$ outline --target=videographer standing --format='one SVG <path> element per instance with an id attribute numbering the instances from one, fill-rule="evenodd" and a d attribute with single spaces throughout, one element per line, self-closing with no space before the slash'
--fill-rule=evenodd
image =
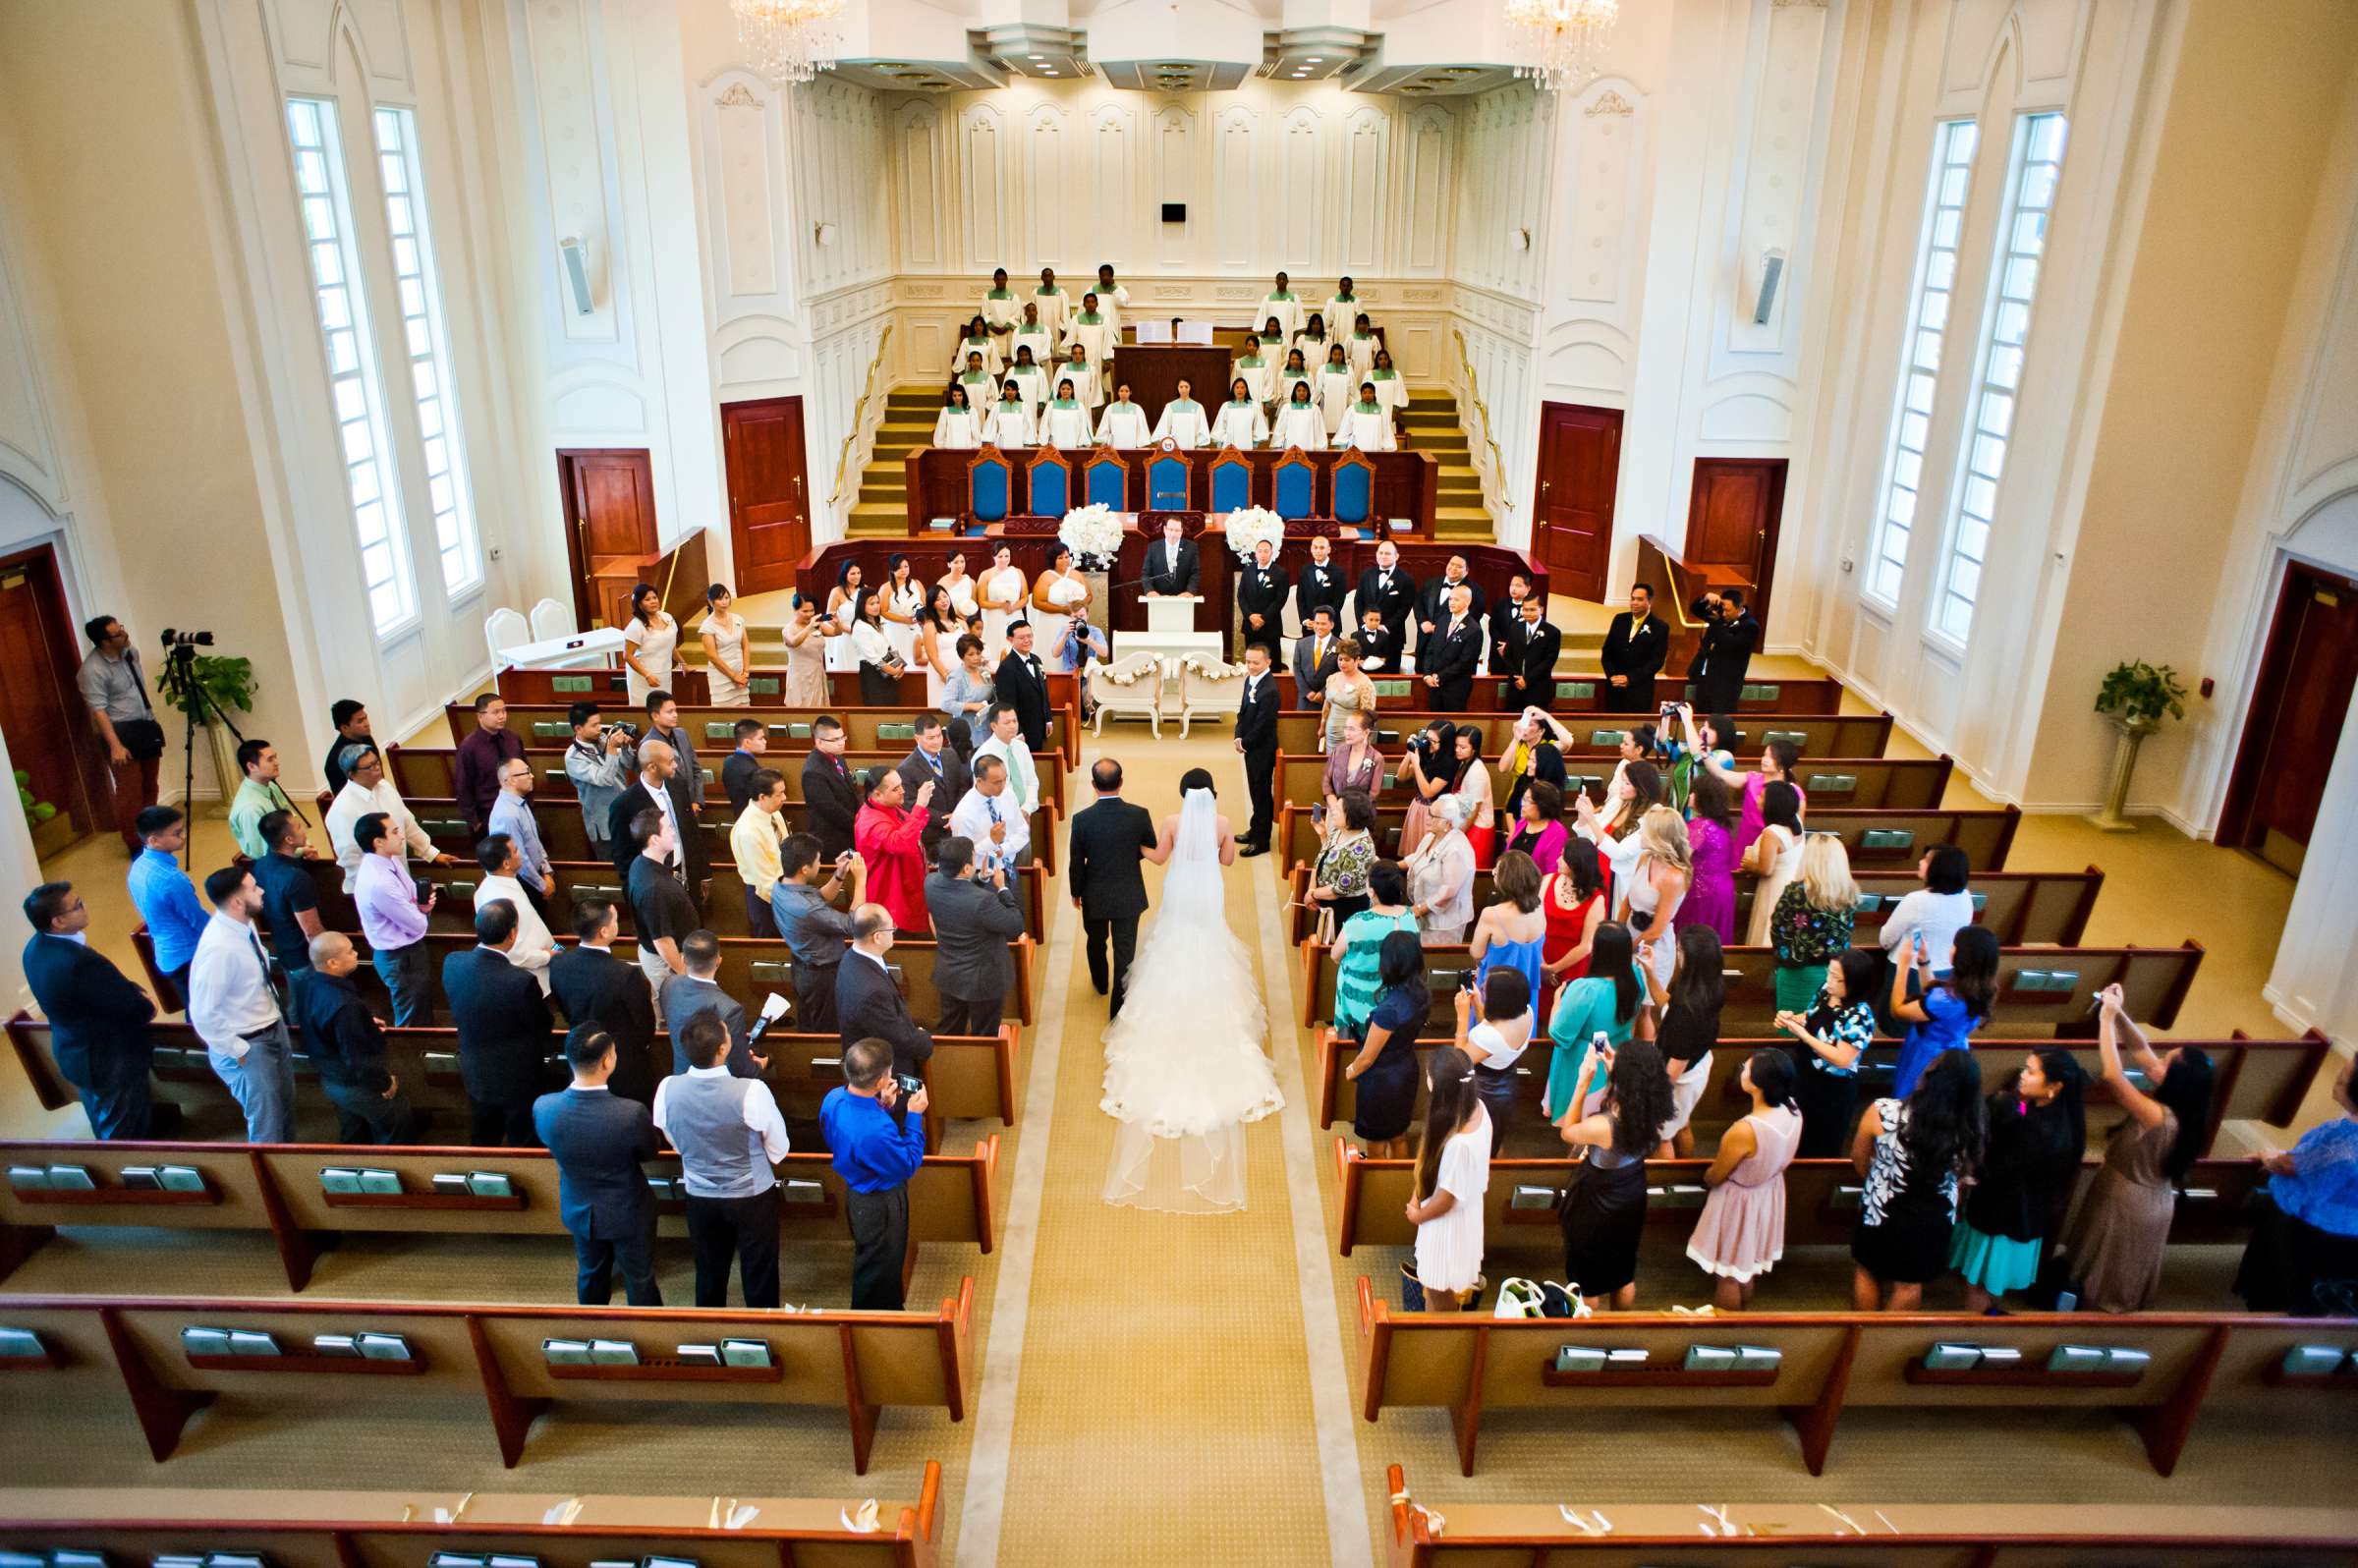
<path id="1" fill-rule="evenodd" d="M 137 857 L 143 846 L 134 824 L 141 811 L 157 802 L 159 761 L 165 747 L 165 734 L 152 709 L 138 656 L 127 630 L 113 616 L 100 616 L 86 623 L 84 629 L 93 645 L 77 672 L 77 690 L 90 710 L 96 730 L 107 751 L 116 826 L 129 852 Z"/>
<path id="2" fill-rule="evenodd" d="M 575 785 L 592 859 L 612 859 L 609 818 L 615 802 L 631 787 L 637 767 L 633 729 L 626 724 L 608 725 L 595 701 L 577 701 L 568 711 L 574 737 L 565 755 L 565 773 Z"/>
<path id="3" fill-rule="evenodd" d="M 1762 626 L 1746 607 L 1742 589 L 1708 590 L 1690 605 L 1691 614 L 1705 622 L 1702 640 L 1686 675 L 1695 688 L 1693 707 L 1710 714 L 1734 713 L 1738 707 L 1751 657 L 1761 644 Z"/>
<path id="4" fill-rule="evenodd" d="M 927 1093 L 922 1086 L 909 1097 L 898 1126 L 893 1111 L 900 1098 L 900 1085 L 890 1074 L 894 1048 L 880 1038 L 865 1037 L 850 1044 L 842 1055 L 846 1085 L 830 1090 L 822 1101 L 821 1120 L 834 1167 L 848 1188 L 846 1216 L 855 1247 L 852 1310 L 902 1311 L 905 1303 L 902 1272 L 908 1250 L 908 1179 L 923 1165 Z"/>

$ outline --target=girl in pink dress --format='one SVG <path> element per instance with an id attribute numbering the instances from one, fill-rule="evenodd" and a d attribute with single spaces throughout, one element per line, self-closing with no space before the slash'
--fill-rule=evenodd
<path id="1" fill-rule="evenodd" d="M 1738 1079 L 1752 1099 L 1752 1112 L 1728 1129 L 1704 1179 L 1710 1193 L 1687 1250 L 1690 1259 L 1715 1277 L 1715 1306 L 1721 1313 L 1749 1308 L 1757 1280 L 1781 1259 L 1786 1209 L 1784 1173 L 1796 1151 L 1803 1123 L 1790 1098 L 1795 1071 L 1790 1057 L 1779 1049 L 1761 1049 L 1748 1059 Z"/>

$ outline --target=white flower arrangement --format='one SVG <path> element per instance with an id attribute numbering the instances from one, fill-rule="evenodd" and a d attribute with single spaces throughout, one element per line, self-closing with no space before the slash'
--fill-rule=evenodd
<path id="1" fill-rule="evenodd" d="M 1279 514 L 1267 508 L 1248 507 L 1231 511 L 1224 520 L 1226 542 L 1242 561 L 1253 561 L 1258 544 L 1264 539 L 1270 542 L 1274 549 L 1281 550 L 1285 534 L 1285 521 Z"/>
<path id="2" fill-rule="evenodd" d="M 1062 518 L 1058 532 L 1059 540 L 1080 558 L 1096 561 L 1110 560 L 1118 554 L 1124 532 L 1123 519 L 1101 502 L 1069 511 Z"/>

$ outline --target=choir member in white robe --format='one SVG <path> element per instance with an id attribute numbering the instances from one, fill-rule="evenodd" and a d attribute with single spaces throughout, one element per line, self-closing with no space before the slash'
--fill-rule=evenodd
<path id="1" fill-rule="evenodd" d="M 1322 450 L 1326 445 L 1326 431 L 1323 416 L 1312 399 L 1310 383 L 1306 380 L 1294 382 L 1292 398 L 1279 412 L 1268 442 L 1272 451 L 1298 447 L 1305 451 Z"/>
<path id="2" fill-rule="evenodd" d="M 1001 356 L 1000 340 L 990 336 L 984 317 L 979 314 L 970 320 L 965 334 L 954 352 L 951 373 L 956 374 L 967 366 L 969 354 L 982 354 L 983 370 L 995 376 L 1005 367 L 1006 361 Z"/>
<path id="3" fill-rule="evenodd" d="M 989 334 L 1004 350 L 1008 337 L 1020 318 L 1020 298 L 1009 288 L 1006 268 L 994 268 L 990 289 L 985 292 L 980 308 Z"/>
<path id="4" fill-rule="evenodd" d="M 1326 359 L 1317 378 L 1318 399 L 1325 418 L 1330 435 L 1337 429 L 1355 398 L 1358 379 L 1348 362 L 1344 346 L 1337 342 L 1330 345 Z"/>
<path id="5" fill-rule="evenodd" d="M 1119 448 L 1143 448 L 1150 444 L 1149 425 L 1143 409 L 1132 400 L 1132 389 L 1128 382 L 1119 382 L 1114 401 L 1106 405 L 1097 424 L 1097 444 Z"/>
<path id="6" fill-rule="evenodd" d="M 954 383 L 945 391 L 943 405 L 937 415 L 931 442 L 935 448 L 972 449 L 981 445 L 981 421 L 973 410 L 966 386 Z"/>
<path id="7" fill-rule="evenodd" d="M 1376 400 L 1375 388 L 1372 382 L 1363 384 L 1360 398 L 1346 415 L 1333 444 L 1338 448 L 1350 448 L 1370 453 L 1395 450 L 1390 411 Z"/>
<path id="8" fill-rule="evenodd" d="M 1376 385 L 1378 402 L 1396 417 L 1404 413 L 1409 400 L 1407 383 L 1394 366 L 1389 350 L 1377 350 L 1368 378 Z"/>
<path id="9" fill-rule="evenodd" d="M 1100 369 L 1111 364 L 1119 332 L 1100 308 L 1099 297 L 1092 291 L 1084 295 L 1081 311 L 1067 323 L 1064 341 L 1067 348 L 1084 348 L 1090 364 Z"/>
<path id="10" fill-rule="evenodd" d="M 1036 430 L 1031 409 L 1024 399 L 1022 387 L 1018 382 L 1010 381 L 1005 384 L 1001 401 L 993 405 L 986 416 L 983 436 L 986 443 L 1003 449 L 1031 447 L 1036 444 Z"/>
<path id="11" fill-rule="evenodd" d="M 1053 373 L 1059 377 L 1070 377 L 1074 383 L 1076 399 L 1084 409 L 1094 410 L 1100 400 L 1100 375 L 1097 365 L 1089 359 L 1086 343 L 1075 343 L 1071 347 L 1066 358 L 1055 364 Z"/>
<path id="12" fill-rule="evenodd" d="M 1248 385 L 1253 400 L 1265 405 L 1274 400 L 1274 365 L 1261 350 L 1259 338 L 1249 336 L 1245 341 L 1243 356 L 1231 364 L 1232 380 L 1242 380 Z"/>
<path id="13" fill-rule="evenodd" d="M 1064 325 L 1071 313 L 1071 301 L 1064 291 L 1056 284 L 1053 269 L 1042 267 L 1040 274 L 1040 283 L 1032 297 L 1032 302 L 1038 306 L 1039 320 L 1054 334 L 1061 334 Z"/>
<path id="14" fill-rule="evenodd" d="M 1231 400 L 1222 407 L 1215 418 L 1210 432 L 1211 444 L 1217 447 L 1249 448 L 1265 444 L 1269 431 L 1261 402 L 1254 394 L 1248 381 L 1240 374 L 1232 383 Z"/>
<path id="15" fill-rule="evenodd" d="M 1037 420 L 1039 409 L 1047 401 L 1050 386 L 1047 370 L 1032 359 L 1030 345 L 1021 345 L 1016 351 L 1016 361 L 1002 379 L 1018 382 L 1023 386 L 1025 402 Z"/>
<path id="16" fill-rule="evenodd" d="M 979 413 L 984 410 L 997 394 L 999 379 L 984 367 L 980 354 L 970 353 L 967 358 L 967 367 L 958 377 L 958 383 L 967 390 L 969 405 Z"/>
<path id="17" fill-rule="evenodd" d="M 1363 312 L 1357 316 L 1353 331 L 1343 341 L 1356 379 L 1367 380 L 1373 367 L 1375 356 L 1382 343 L 1373 332 L 1370 318 Z"/>
<path id="18" fill-rule="evenodd" d="M 1307 364 L 1303 351 L 1296 349 L 1289 352 L 1284 365 L 1274 376 L 1272 401 L 1281 407 L 1292 400 L 1292 387 L 1298 383 L 1308 385 L 1313 384 L 1313 373 Z"/>
<path id="19" fill-rule="evenodd" d="M 1301 351 L 1309 364 L 1315 368 L 1325 363 L 1327 347 L 1334 341 L 1326 329 L 1323 315 L 1319 312 L 1312 312 L 1305 328 L 1294 340 L 1293 346 Z"/>
<path id="20" fill-rule="evenodd" d="M 1063 448 L 1085 448 L 1093 443 L 1089 410 L 1077 400 L 1073 379 L 1069 375 L 1058 377 L 1056 398 L 1044 409 L 1039 428 L 1039 444 Z"/>
<path id="21" fill-rule="evenodd" d="M 1025 301 L 1023 307 L 1023 316 L 1013 332 L 1008 351 L 1011 361 L 1016 350 L 1028 345 L 1032 348 L 1035 364 L 1044 365 L 1059 356 L 1056 334 L 1040 319 L 1037 302 Z"/>
<path id="22" fill-rule="evenodd" d="M 1130 292 L 1116 281 L 1114 269 L 1110 263 L 1101 263 L 1098 268 L 1095 290 L 1099 303 L 1098 308 L 1112 330 L 1112 342 L 1118 345 L 1131 300 Z"/>
<path id="23" fill-rule="evenodd" d="M 1195 449 L 1207 445 L 1209 425 L 1204 406 L 1193 400 L 1191 382 L 1181 378 L 1177 384 L 1177 395 L 1160 410 L 1149 444 L 1156 444 L 1168 437 L 1182 449 Z"/>
<path id="24" fill-rule="evenodd" d="M 1275 274 L 1273 289 L 1265 295 L 1257 311 L 1263 317 L 1275 316 L 1284 332 L 1279 342 L 1290 342 L 1293 336 L 1302 330 L 1304 323 L 1304 308 L 1300 297 L 1291 290 L 1288 274 L 1281 271 Z"/>
<path id="25" fill-rule="evenodd" d="M 1346 276 L 1339 279 L 1336 293 L 1329 298 L 1322 312 L 1329 326 L 1330 332 L 1338 336 L 1349 331 L 1352 323 L 1362 312 L 1362 306 L 1355 292 L 1354 280 Z"/>

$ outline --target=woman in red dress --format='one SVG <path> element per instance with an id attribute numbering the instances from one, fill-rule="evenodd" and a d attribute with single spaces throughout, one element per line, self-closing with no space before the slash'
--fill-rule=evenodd
<path id="1" fill-rule="evenodd" d="M 1544 880 L 1540 902 L 1546 921 L 1542 964 L 1552 988 L 1544 1017 L 1552 1016 L 1552 997 L 1563 985 L 1587 976 L 1591 944 L 1606 914 L 1598 858 L 1588 854 L 1566 854 L 1555 870 Z"/>

